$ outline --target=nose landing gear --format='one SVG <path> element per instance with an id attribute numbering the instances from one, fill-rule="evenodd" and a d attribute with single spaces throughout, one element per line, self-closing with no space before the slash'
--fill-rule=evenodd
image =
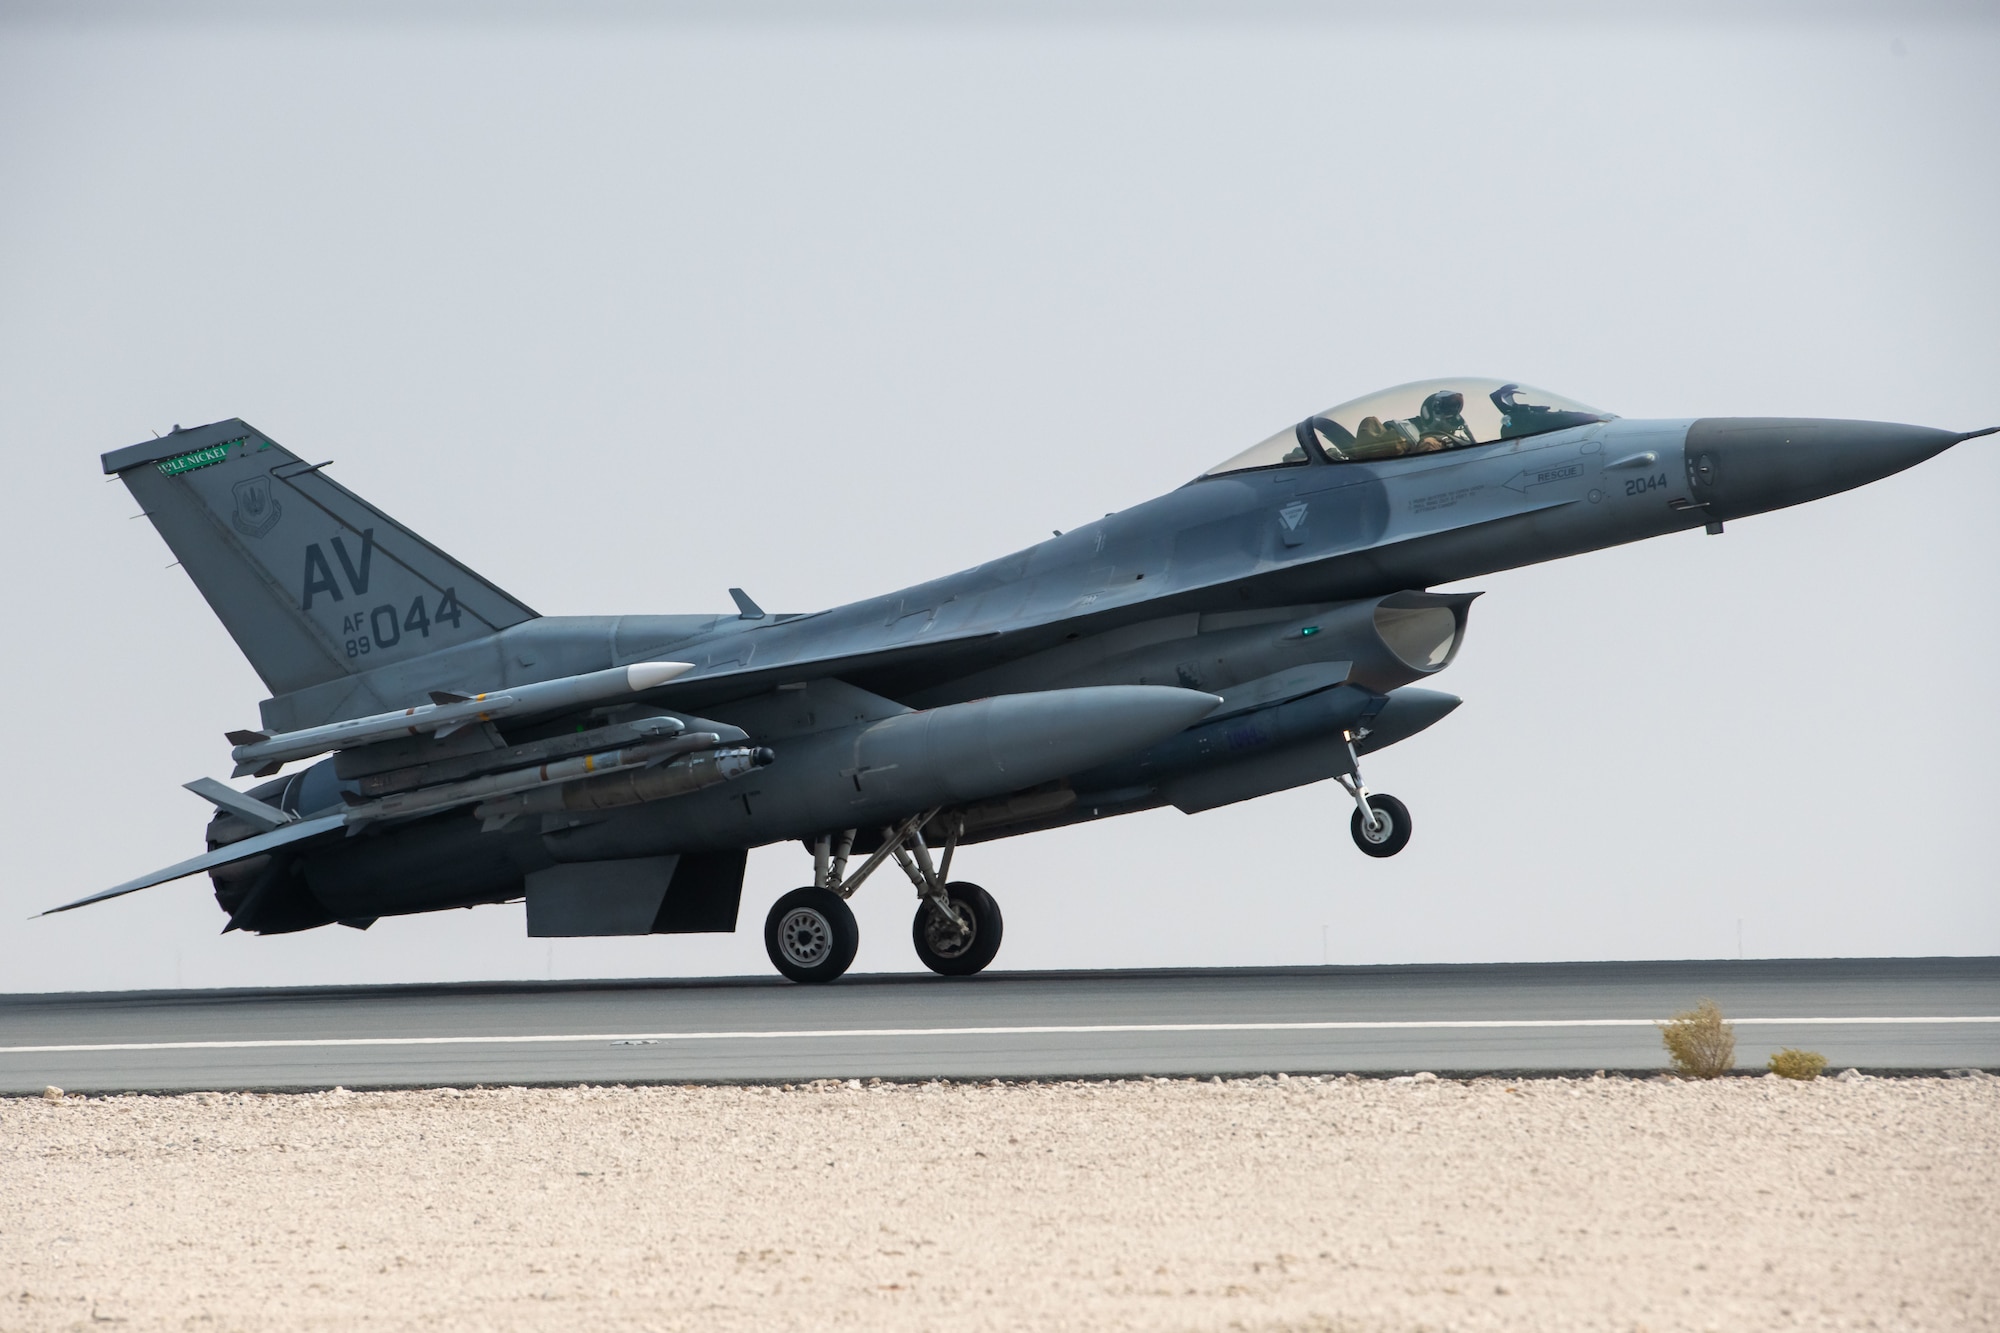
<path id="1" fill-rule="evenodd" d="M 1411 834 L 1410 816 L 1406 806 L 1397 798 L 1384 794 L 1364 794 L 1350 818 L 1350 832 L 1358 848 L 1371 857 L 1384 858 L 1397 854 L 1408 844 Z M 1364 818 L 1363 809 L 1368 809 L 1373 818 L 1372 823 Z"/>
<path id="2" fill-rule="evenodd" d="M 933 971 L 946 976 L 970 976 L 984 969 L 998 953 L 1004 928 L 1000 909 L 989 893 L 975 884 L 947 881 L 962 825 L 955 818 L 950 822 L 941 860 L 935 863 L 921 830 L 941 813 L 934 809 L 908 818 L 896 827 L 884 829 L 881 847 L 850 877 L 845 871 L 857 830 L 821 836 L 814 843 L 815 883 L 780 897 L 766 919 L 766 951 L 779 972 L 800 983 L 823 983 L 839 977 L 852 962 L 858 943 L 858 928 L 846 901 L 883 862 L 893 857 L 917 889 L 920 903 L 913 925 L 913 941 L 920 960 Z"/>
<path id="3" fill-rule="evenodd" d="M 1412 821 L 1407 807 L 1398 799 L 1389 795 L 1369 792 L 1360 776 L 1358 756 L 1354 748 L 1355 733 L 1347 731 L 1344 735 L 1352 765 L 1351 774 L 1339 775 L 1337 779 L 1355 801 L 1356 808 L 1350 820 L 1350 831 L 1355 844 L 1364 854 L 1378 858 L 1394 856 L 1406 847 L 1411 837 Z"/>

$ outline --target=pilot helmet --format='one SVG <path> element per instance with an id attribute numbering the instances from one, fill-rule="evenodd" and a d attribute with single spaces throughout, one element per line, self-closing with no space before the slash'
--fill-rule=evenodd
<path id="1" fill-rule="evenodd" d="M 1441 390 L 1431 394 L 1424 400 L 1420 412 L 1421 417 L 1436 419 L 1457 417 L 1462 413 L 1464 405 L 1464 396 L 1462 392 L 1451 390 Z"/>

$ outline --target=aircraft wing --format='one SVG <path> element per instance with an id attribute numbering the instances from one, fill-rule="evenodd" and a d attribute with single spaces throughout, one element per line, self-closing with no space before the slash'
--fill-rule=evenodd
<path id="1" fill-rule="evenodd" d="M 72 910 L 255 856 L 341 827 L 347 820 L 346 811 L 333 815 L 287 824 L 273 831 L 253 836 L 125 882 L 112 888 L 48 910 L 37 915 L 44 916 Z"/>
<path id="2" fill-rule="evenodd" d="M 983 567 L 910 591 L 761 625 L 744 635 L 678 643 L 658 651 L 686 656 L 696 667 L 646 695 L 670 708 L 696 710 L 783 684 L 832 675 L 892 699 L 936 681 L 1128 623 L 1211 609 L 1214 592 L 1228 586 L 1257 591 L 1257 606 L 1355 600 L 1443 582 L 1451 562 L 1443 557 L 1463 547 L 1470 534 L 1532 524 L 1537 514 L 1580 502 L 1552 499 L 1504 515 L 1377 544 L 1335 580 L 1330 560 L 1265 568 L 1249 575 L 1235 569 L 1196 571 L 1166 593 L 1144 592 L 1172 581 L 1129 582 L 1106 594 L 1065 585 L 1029 607 L 989 616 L 977 610 L 979 598 L 994 585 Z M 883 641 L 884 623 L 911 605 L 928 606 L 934 617 L 916 640 Z M 1073 530 L 1072 536 L 1091 533 L 1095 524 Z"/>
<path id="3" fill-rule="evenodd" d="M 693 673 L 639 696 L 683 712 L 767 690 L 786 683 L 825 678 L 845 679 L 854 674 L 889 669 L 933 668 L 939 670 L 966 670 L 1006 634 L 1001 631 L 981 627 L 919 643 L 823 653 L 803 651 L 752 667 L 729 666 L 705 672 Z"/>

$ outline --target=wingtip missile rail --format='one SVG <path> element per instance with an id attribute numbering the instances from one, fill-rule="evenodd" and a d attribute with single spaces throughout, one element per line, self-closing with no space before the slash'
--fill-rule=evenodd
<path id="1" fill-rule="evenodd" d="M 411 735 L 436 734 L 505 716 L 548 713 L 641 692 L 666 683 L 694 668 L 692 663 L 646 662 L 518 686 L 471 696 L 433 696 L 441 701 L 285 733 L 230 732 L 235 776 L 272 774 L 284 763 L 342 749 Z"/>

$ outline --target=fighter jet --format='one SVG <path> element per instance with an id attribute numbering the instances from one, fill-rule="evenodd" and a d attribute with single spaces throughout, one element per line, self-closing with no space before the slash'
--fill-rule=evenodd
<path id="1" fill-rule="evenodd" d="M 57 909 L 63 911 L 206 871 L 229 929 L 269 934 L 523 899 L 530 936 L 733 932 L 748 848 L 796 840 L 811 857 L 811 883 L 780 897 L 763 924 L 770 961 L 794 982 L 830 982 L 851 964 L 859 937 L 848 899 L 890 862 L 917 890 L 912 940 L 921 963 L 945 977 L 977 974 L 997 956 L 1004 918 L 986 889 L 951 877 L 962 847 L 1167 805 L 1191 814 L 1312 783 L 1338 783 L 1359 851 L 1393 857 L 1411 839 L 1411 811 L 1362 781 L 1362 757 L 1438 723 L 1461 701 L 1424 685 L 1461 652 L 1474 593 L 1431 590 L 1481 575 L 1784 508 L 1884 478 L 1980 434 L 1883 423 L 1779 418 L 1628 420 L 1516 382 L 1466 378 L 1406 384 L 1329 408 L 1261 440 L 1166 494 L 988 563 L 903 590 L 806 614 L 770 614 L 733 588 L 734 614 L 543 617 L 239 419 L 217 422 L 104 454 L 103 471 L 121 478 L 270 691 L 256 728 L 228 733 L 235 775 L 269 779 L 245 791 L 208 777 L 186 785 L 214 806 L 203 853 Z"/>

